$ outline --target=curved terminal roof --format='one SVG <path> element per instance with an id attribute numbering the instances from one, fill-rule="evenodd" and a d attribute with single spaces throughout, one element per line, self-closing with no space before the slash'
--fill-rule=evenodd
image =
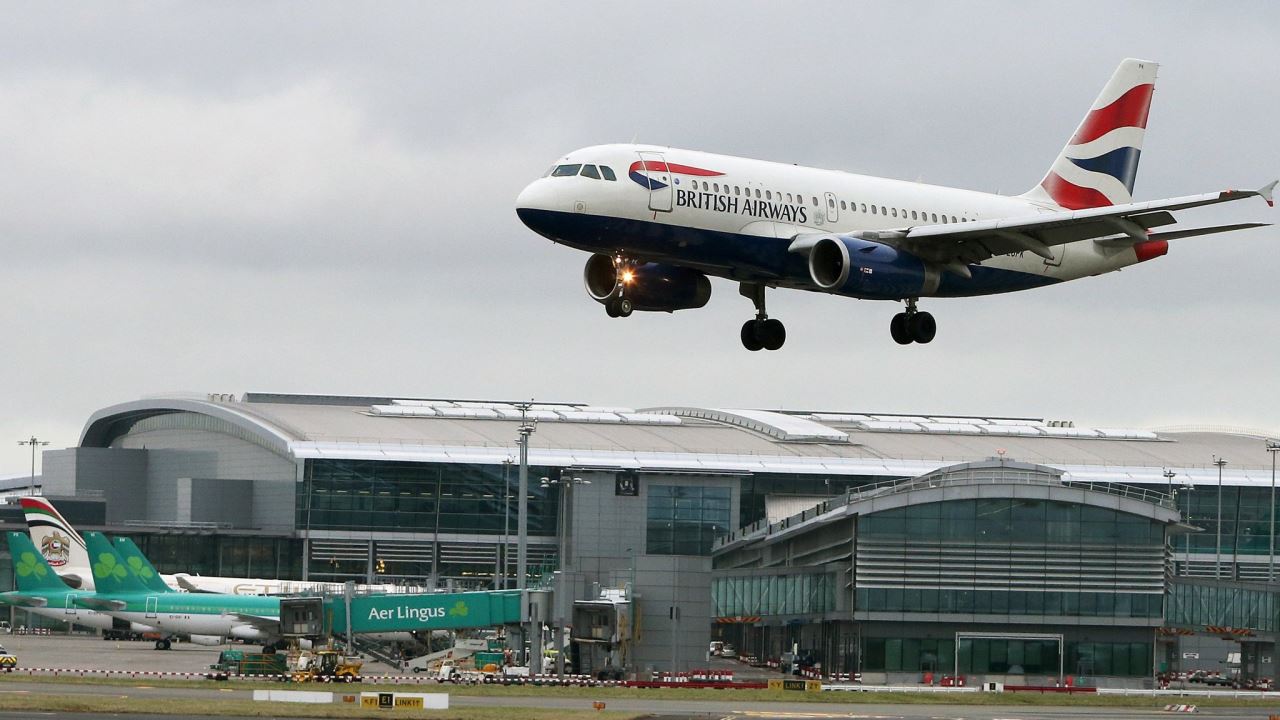
<path id="1" fill-rule="evenodd" d="M 536 424 L 530 443 L 530 462 L 539 465 L 736 474 L 767 472 L 897 478 L 916 477 L 955 463 L 980 461 L 997 455 L 1059 468 L 1070 482 L 1136 483 L 1167 487 L 1166 467 L 1175 473 L 1174 485 L 1217 484 L 1218 469 L 1211 464 L 1215 455 L 1229 459 L 1222 478 L 1225 485 L 1270 485 L 1272 462 L 1261 437 L 1227 432 L 1154 432 L 1136 429 L 1080 427 L 1068 422 L 1026 418 L 728 409 L 675 406 L 640 409 L 572 403 L 530 403 L 523 407 L 523 421 Z M 79 445 L 106 448 L 141 420 L 169 415 L 202 417 L 200 427 L 238 435 L 291 459 L 322 458 L 423 462 L 493 463 L 516 458 L 515 438 L 522 419 L 521 403 L 420 398 L 364 397 L 248 393 L 242 397 L 223 395 L 148 398 L 101 409 L 88 418 Z"/>

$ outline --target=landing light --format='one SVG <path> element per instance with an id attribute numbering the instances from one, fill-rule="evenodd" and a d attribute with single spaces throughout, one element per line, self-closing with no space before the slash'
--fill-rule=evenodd
<path id="1" fill-rule="evenodd" d="M 625 284 L 629 284 L 633 281 L 634 275 L 632 271 L 628 270 L 623 272 L 622 277 L 622 282 Z"/>

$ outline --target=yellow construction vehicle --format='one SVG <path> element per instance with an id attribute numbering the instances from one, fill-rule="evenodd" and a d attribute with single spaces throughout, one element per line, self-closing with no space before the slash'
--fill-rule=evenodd
<path id="1" fill-rule="evenodd" d="M 301 652 L 294 661 L 290 673 L 290 678 L 295 682 L 359 682 L 361 678 L 359 672 L 364 662 L 358 658 L 346 656 L 336 650 L 328 649 Z"/>

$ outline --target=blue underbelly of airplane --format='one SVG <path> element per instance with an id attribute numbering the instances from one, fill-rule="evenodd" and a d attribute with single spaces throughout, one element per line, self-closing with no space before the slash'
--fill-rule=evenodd
<path id="1" fill-rule="evenodd" d="M 611 255 L 619 251 L 649 261 L 696 268 L 710 275 L 743 282 L 755 282 L 818 291 L 810 281 L 805 257 L 788 251 L 790 240 L 726 232 L 614 217 L 526 208 L 520 208 L 516 212 L 526 225 L 548 239 L 585 251 Z M 941 272 L 938 290 L 926 296 L 937 297 L 965 297 L 1018 291 L 1058 283 L 1057 279 L 1041 275 L 979 265 L 968 265 L 973 277 L 967 279 L 948 272 Z M 834 292 L 849 297 L 865 297 L 854 292 Z"/>

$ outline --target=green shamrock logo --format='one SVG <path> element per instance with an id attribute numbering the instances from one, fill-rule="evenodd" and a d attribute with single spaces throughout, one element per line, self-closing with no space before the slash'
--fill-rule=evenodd
<path id="1" fill-rule="evenodd" d="M 451 616 L 466 617 L 469 612 L 468 606 L 462 601 L 457 601 L 453 607 L 449 610 L 448 614 Z"/>
<path id="2" fill-rule="evenodd" d="M 23 552 L 15 569 L 19 576 L 26 577 L 34 574 L 36 577 L 43 578 L 48 572 L 43 563 L 39 562 L 33 552 Z"/>
<path id="3" fill-rule="evenodd" d="M 99 554 L 99 560 L 93 567 L 95 577 L 103 579 L 113 579 L 118 583 L 127 576 L 127 572 L 124 566 L 118 563 L 113 553 L 103 553 Z"/>
<path id="4" fill-rule="evenodd" d="M 127 558 L 127 564 L 134 575 L 143 579 L 150 579 L 154 574 L 152 570 L 144 564 L 141 558 L 135 556 Z"/>

